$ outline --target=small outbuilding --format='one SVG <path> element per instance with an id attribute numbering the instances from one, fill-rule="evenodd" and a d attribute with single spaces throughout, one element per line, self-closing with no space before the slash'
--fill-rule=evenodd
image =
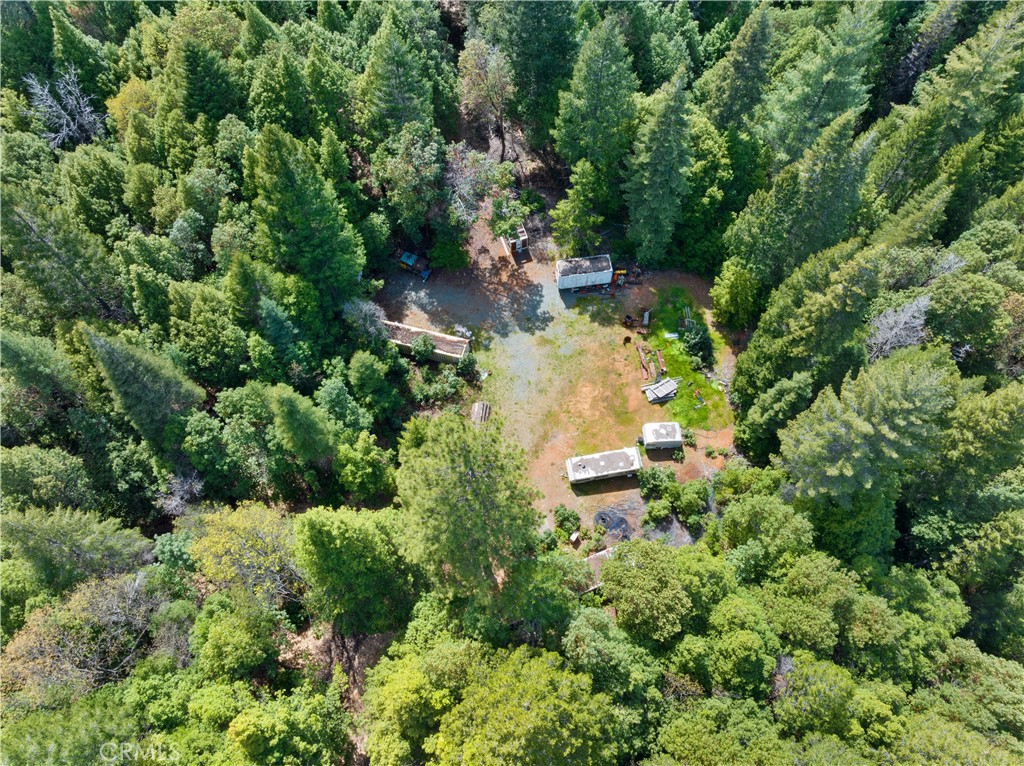
<path id="1" fill-rule="evenodd" d="M 642 442 L 645 449 L 677 449 L 682 447 L 683 442 L 681 425 L 677 422 L 644 423 L 642 430 Z"/>
<path id="2" fill-rule="evenodd" d="M 610 254 L 587 257 L 556 260 L 555 269 L 556 280 L 558 289 L 574 289 L 611 284 L 614 274 Z"/>
<path id="3" fill-rule="evenodd" d="M 634 475 L 642 466 L 642 460 L 639 448 L 634 446 L 621 449 L 570 458 L 566 460 L 566 474 L 571 484 L 583 483 L 603 479 Z"/>

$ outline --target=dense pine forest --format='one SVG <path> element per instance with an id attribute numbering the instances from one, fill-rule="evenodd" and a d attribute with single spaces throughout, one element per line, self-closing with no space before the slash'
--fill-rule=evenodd
<path id="1" fill-rule="evenodd" d="M 6 764 L 96 764 L 464 766 L 1006 766 L 1024 763 L 1024 131 L 1024 2 L 1010 2 L 466 1 L 2 1 L 2 89 L 0 517 L 0 760 Z M 481 426 L 466 416 L 486 374 L 474 353 L 440 364 L 426 335 L 404 353 L 387 337 L 380 291 L 403 278 L 395 254 L 414 252 L 444 276 L 466 272 L 472 236 L 513 237 L 527 217 L 546 232 L 549 259 L 612 253 L 614 262 L 711 279 L 709 325 L 742 347 L 727 385 L 736 441 L 716 470 L 686 482 L 661 465 L 639 472 L 649 531 L 618 543 L 597 574 L 587 560 L 606 530 L 543 498 L 500 410 Z M 695 370 L 715 351 L 701 323 L 686 346 Z M 691 544 L 671 546 L 651 530 L 668 518 L 687 529 Z"/>

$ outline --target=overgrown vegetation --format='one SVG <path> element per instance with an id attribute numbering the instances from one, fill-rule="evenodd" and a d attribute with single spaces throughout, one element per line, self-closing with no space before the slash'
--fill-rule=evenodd
<path id="1" fill-rule="evenodd" d="M 228 766 L 352 763 L 361 747 L 373 766 L 492 764 L 607 766 L 1020 764 L 1024 758 L 1024 234 L 1024 4 L 1008 3 L 495 2 L 6 2 L 0 10 L 2 329 L 0 619 L 3 762 L 95 765 L 112 759 Z M 589 254 L 613 241 L 616 255 L 711 276 L 714 323 L 752 332 L 725 393 L 705 378 L 721 340 L 696 309 L 676 340 L 686 298 L 681 288 L 659 296 L 647 342 L 661 351 L 681 393 L 663 412 L 689 430 L 736 424 L 737 455 L 715 474 L 680 484 L 670 469 L 646 468 L 638 476 L 653 527 L 675 515 L 697 540 L 682 549 L 643 539 L 619 543 L 595 580 L 583 556 L 604 546 L 603 533 L 563 505 L 544 534 L 523 452 L 504 438 L 499 415 L 477 427 L 458 408 L 479 375 L 471 355 L 456 367 L 433 362 L 425 340 L 405 359 L 384 335 L 375 295 L 405 248 L 453 270 L 467 264 L 466 238 L 484 209 L 492 235 L 507 234 L 540 205 L 534 183 L 541 165 L 566 172 L 569 185 L 550 213 L 552 237 L 562 255 Z M 492 154 L 471 150 L 460 130 L 495 136 Z M 353 719 L 351 683 L 366 669 L 361 715 Z"/>

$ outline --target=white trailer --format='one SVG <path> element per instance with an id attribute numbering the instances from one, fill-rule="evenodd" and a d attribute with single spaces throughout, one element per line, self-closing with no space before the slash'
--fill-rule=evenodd
<path id="1" fill-rule="evenodd" d="M 566 474 L 571 484 L 581 483 L 603 479 L 634 475 L 636 471 L 643 467 L 641 455 L 639 449 L 634 446 L 621 449 L 582 456 L 573 457 L 566 460 Z"/>
<path id="2" fill-rule="evenodd" d="M 582 258 L 563 259 L 556 261 L 555 268 L 556 280 L 558 289 L 573 289 L 611 284 L 614 275 L 610 256 L 606 254 Z"/>
<path id="3" fill-rule="evenodd" d="M 659 423 L 647 423 L 642 426 L 642 443 L 646 449 L 677 449 L 683 446 L 682 429 L 678 422 L 661 422 Z"/>

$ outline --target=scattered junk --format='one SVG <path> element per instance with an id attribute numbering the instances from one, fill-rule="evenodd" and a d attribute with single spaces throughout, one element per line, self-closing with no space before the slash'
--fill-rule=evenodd
<path id="1" fill-rule="evenodd" d="M 648 327 L 650 322 L 651 310 L 646 310 L 643 312 L 642 325 L 644 327 Z"/>
<path id="2" fill-rule="evenodd" d="M 684 316 L 678 323 L 678 329 L 681 331 L 695 329 L 697 325 L 696 321 L 692 318 L 690 309 L 687 305 L 684 309 Z"/>
<path id="3" fill-rule="evenodd" d="M 637 320 L 636 318 L 626 313 L 622 321 L 623 326 L 628 328 L 632 328 L 636 326 Z"/>
<path id="4" fill-rule="evenodd" d="M 469 340 L 473 339 L 473 333 L 466 327 L 460 324 L 455 324 L 453 330 L 454 335 Z"/>
<path id="5" fill-rule="evenodd" d="M 390 321 L 382 321 L 382 325 L 388 337 L 402 351 L 407 353 L 411 352 L 413 342 L 419 337 L 425 335 L 429 337 L 434 347 L 430 358 L 438 362 L 457 364 L 470 350 L 470 340 Z"/>
<path id="6" fill-rule="evenodd" d="M 579 531 L 575 531 L 570 535 L 569 540 L 570 544 L 575 547 L 580 543 L 581 537 Z"/>
<path id="7" fill-rule="evenodd" d="M 643 466 L 640 450 L 635 446 L 615 450 L 570 458 L 566 460 L 566 474 L 571 484 L 578 484 L 603 479 L 619 477 L 631 477 Z"/>
<path id="8" fill-rule="evenodd" d="M 640 363 L 643 379 L 646 380 L 650 378 L 650 373 L 645 355 L 644 354 L 639 343 L 636 343 L 635 346 L 640 359 Z"/>
<path id="9" fill-rule="evenodd" d="M 469 420 L 478 428 L 490 418 L 491 408 L 489 404 L 481 401 L 473 404 L 470 411 Z"/>
<path id="10" fill-rule="evenodd" d="M 679 336 L 679 332 L 667 332 L 667 331 L 663 333 L 663 338 L 670 340 L 678 340 Z"/>
<path id="11" fill-rule="evenodd" d="M 410 252 L 404 250 L 399 257 L 398 261 L 401 268 L 417 275 L 421 277 L 422 281 L 426 282 L 431 272 L 431 268 L 429 262 L 425 259 Z"/>
<path id="12" fill-rule="evenodd" d="M 605 509 L 596 513 L 594 517 L 594 525 L 601 527 L 605 530 L 604 537 L 607 540 L 614 539 L 618 541 L 622 541 L 630 539 L 633 531 L 628 520 L 625 516 L 610 509 Z"/>
<path id="13" fill-rule="evenodd" d="M 516 238 L 499 237 L 506 254 L 510 257 L 517 255 L 521 256 L 524 252 L 529 250 L 528 234 L 524 225 L 517 226 L 517 234 Z"/>
<path id="14" fill-rule="evenodd" d="M 679 379 L 669 378 L 665 378 L 654 383 L 642 386 L 641 389 L 646 395 L 649 403 L 658 404 L 674 399 L 678 390 L 678 383 Z"/>
<path id="15" fill-rule="evenodd" d="M 661 373 L 666 375 L 667 371 L 662 352 L 659 348 L 656 353 Z"/>
<path id="16" fill-rule="evenodd" d="M 637 441 L 646 449 L 680 449 L 683 445 L 683 434 L 681 425 L 677 422 L 655 422 L 643 424 L 642 435 Z"/>
<path id="17" fill-rule="evenodd" d="M 587 257 L 563 259 L 556 261 L 555 267 L 556 283 L 559 290 L 570 289 L 577 291 L 587 288 L 606 287 L 612 283 L 613 271 L 610 254 Z"/>

